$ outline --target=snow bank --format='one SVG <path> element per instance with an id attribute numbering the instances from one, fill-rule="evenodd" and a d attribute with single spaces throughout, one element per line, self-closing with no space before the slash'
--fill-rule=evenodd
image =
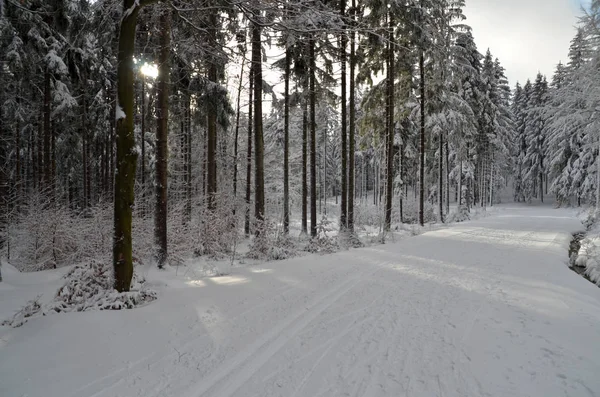
<path id="1" fill-rule="evenodd" d="M 600 286 L 600 225 L 598 213 L 592 210 L 588 210 L 579 214 L 580 219 L 584 218 L 583 223 L 588 230 L 584 238 L 581 240 L 577 258 L 574 266 L 585 267 L 585 275 L 589 277 L 590 281 L 594 282 L 596 285 Z"/>

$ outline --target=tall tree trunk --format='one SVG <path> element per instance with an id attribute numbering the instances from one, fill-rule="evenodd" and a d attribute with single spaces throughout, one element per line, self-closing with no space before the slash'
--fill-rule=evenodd
<path id="1" fill-rule="evenodd" d="M 50 119 L 51 113 L 51 75 L 47 66 L 44 73 L 44 91 L 43 114 L 44 137 L 43 140 L 43 167 L 44 189 L 46 193 L 50 193 L 51 177 L 52 170 L 51 169 L 51 134 L 52 136 Z"/>
<path id="2" fill-rule="evenodd" d="M 140 163 L 141 167 L 141 191 L 142 213 L 145 213 L 146 199 L 145 201 L 146 189 L 146 165 L 145 142 L 146 120 L 146 82 L 145 77 L 142 73 L 141 82 L 141 129 L 140 133 L 141 153 L 141 159 Z"/>
<path id="3" fill-rule="evenodd" d="M 347 162 L 348 158 L 347 145 L 347 103 L 346 61 L 347 39 L 345 26 L 346 22 L 342 21 L 344 27 L 340 38 L 340 53 L 341 75 L 341 196 L 340 219 L 340 226 L 342 231 L 347 227 L 348 197 L 348 177 Z M 346 0 L 340 0 L 340 14 L 343 21 L 346 13 Z"/>
<path id="4" fill-rule="evenodd" d="M 83 184 L 83 208 L 85 209 L 89 207 L 90 203 L 89 201 L 88 180 L 89 167 L 88 148 L 87 148 L 89 144 L 88 140 L 87 121 L 86 104 L 85 97 L 85 89 L 82 83 L 81 91 L 81 95 L 82 99 L 81 104 L 81 130 L 82 146 Z"/>
<path id="5" fill-rule="evenodd" d="M 389 232 L 391 228 L 392 207 L 393 195 L 393 172 L 394 168 L 393 163 L 394 132 L 394 82 L 395 78 L 394 61 L 394 52 L 395 52 L 393 31 L 394 25 L 392 14 L 388 13 L 389 22 L 388 31 L 388 43 L 387 66 L 388 71 L 387 82 L 387 97 L 388 101 L 387 112 L 386 167 L 386 192 L 385 219 L 384 230 Z"/>
<path id="6" fill-rule="evenodd" d="M 263 222 L 265 218 L 264 174 L 264 142 L 263 131 L 262 108 L 262 66 L 261 37 L 261 28 L 259 24 L 255 23 L 252 28 L 252 57 L 254 72 L 254 110 L 255 114 L 254 119 L 255 153 L 255 218 L 259 224 Z M 255 230 L 258 237 L 261 232 L 261 226 Z"/>
<path id="7" fill-rule="evenodd" d="M 134 202 L 134 185 L 137 157 L 135 149 L 134 122 L 134 89 L 133 60 L 135 44 L 135 35 L 137 15 L 140 8 L 136 0 L 123 0 L 123 17 L 120 25 L 117 78 L 117 106 L 116 110 L 117 128 L 117 137 L 116 169 L 114 189 L 114 237 L 113 246 L 114 286 L 120 292 L 129 291 L 133 273 L 131 228 L 132 224 L 132 209 Z"/>
<path id="8" fill-rule="evenodd" d="M 246 176 L 246 194 L 245 199 L 246 205 L 244 229 L 246 237 L 250 235 L 250 215 L 251 193 L 252 160 L 253 120 L 253 105 L 254 83 L 254 66 L 251 64 L 249 76 L 249 108 L 248 115 L 247 138 Z"/>
<path id="9" fill-rule="evenodd" d="M 306 235 L 308 232 L 308 220 L 307 222 L 308 214 L 307 204 L 308 188 L 307 178 L 308 168 L 308 110 L 309 94 L 308 90 L 309 86 L 309 80 L 308 76 L 304 76 L 303 108 L 302 135 L 302 211 L 301 230 L 301 234 Z"/>
<path id="10" fill-rule="evenodd" d="M 443 132 L 440 131 L 439 138 L 439 145 L 438 149 L 439 153 L 438 176 L 439 181 L 438 186 L 438 206 L 439 216 L 440 222 L 444 222 L 443 195 L 444 190 L 443 187 L 444 180 L 443 169 L 443 161 L 444 157 L 443 153 L 444 145 Z"/>
<path id="11" fill-rule="evenodd" d="M 310 81 L 310 162 L 310 178 L 311 190 L 310 194 L 311 212 L 311 237 L 315 238 L 317 235 L 317 217 L 316 194 L 316 110 L 316 72 L 315 49 L 315 41 L 312 35 L 309 40 L 309 57 L 310 69 L 309 73 Z"/>
<path id="12" fill-rule="evenodd" d="M 419 57 L 420 85 L 420 134 L 419 173 L 419 224 L 423 226 L 424 224 L 424 202 L 425 190 L 424 186 L 425 168 L 425 79 L 424 54 L 423 43 L 421 46 Z"/>
<path id="13" fill-rule="evenodd" d="M 283 222 L 284 236 L 289 234 L 290 209 L 289 200 L 289 124 L 290 120 L 289 107 L 290 106 L 289 99 L 289 90 L 291 59 L 290 49 L 286 46 L 285 58 L 284 83 L 284 150 L 283 181 L 284 185 L 283 212 Z"/>
<path id="14" fill-rule="evenodd" d="M 155 221 L 155 237 L 157 248 L 156 257 L 159 269 L 163 267 L 167 260 L 168 253 L 167 248 L 168 173 L 168 131 L 169 109 L 169 82 L 170 66 L 169 67 L 170 50 L 171 10 L 165 7 L 160 16 L 160 39 L 159 66 L 157 82 L 157 122 L 156 145 L 156 198 Z"/>
<path id="15" fill-rule="evenodd" d="M 463 203 L 462 184 L 463 176 L 462 178 L 463 166 L 463 162 L 464 161 L 460 160 L 459 170 L 458 181 L 458 207 L 459 211 Z"/>
<path id="16" fill-rule="evenodd" d="M 350 42 L 350 49 L 349 104 L 349 139 L 348 162 L 348 185 L 347 224 L 350 234 L 354 232 L 354 209 L 355 187 L 355 91 L 355 77 L 356 55 L 355 32 L 354 23 L 356 16 L 356 0 L 352 0 L 352 20 L 353 24 L 351 29 Z"/>
<path id="17" fill-rule="evenodd" d="M 445 210 L 447 215 L 450 211 L 450 178 L 449 173 L 450 175 L 449 164 L 449 149 L 448 136 L 446 136 L 445 143 L 445 177 L 446 183 L 445 206 Z"/>

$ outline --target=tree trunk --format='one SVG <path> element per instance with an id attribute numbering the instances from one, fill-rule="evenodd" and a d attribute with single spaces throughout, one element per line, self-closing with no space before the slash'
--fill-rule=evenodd
<path id="1" fill-rule="evenodd" d="M 141 191 L 142 213 L 145 214 L 146 200 L 145 201 L 146 189 L 146 167 L 145 141 L 146 121 L 146 84 L 145 77 L 142 73 L 141 82 L 141 129 L 140 133 L 141 153 Z"/>
<path id="2" fill-rule="evenodd" d="M 423 226 L 424 224 L 424 200 L 425 190 L 424 186 L 425 166 L 425 80 L 424 57 L 424 49 L 421 47 L 419 57 L 420 85 L 420 148 L 419 187 L 419 224 Z"/>
<path id="3" fill-rule="evenodd" d="M 438 149 L 439 153 L 438 180 L 439 178 L 438 189 L 438 206 L 439 216 L 440 222 L 444 222 L 443 199 L 443 190 L 444 192 L 443 185 L 444 180 L 443 173 L 443 151 L 444 145 L 443 134 L 440 130 L 439 139 L 439 145 Z"/>
<path id="4" fill-rule="evenodd" d="M 254 119 L 255 153 L 255 218 L 259 224 L 263 222 L 265 218 L 264 174 L 264 142 L 263 131 L 262 108 L 262 66 L 261 37 L 261 29 L 260 25 L 255 23 L 252 27 L 252 57 L 254 72 L 254 110 L 255 114 Z M 258 237 L 261 231 L 260 226 L 255 230 Z"/>
<path id="5" fill-rule="evenodd" d="M 445 143 L 445 177 L 446 183 L 445 206 L 445 210 L 447 215 L 450 211 L 450 178 L 449 173 L 450 175 L 449 166 L 449 149 L 448 136 L 446 136 Z"/>
<path id="6" fill-rule="evenodd" d="M 341 196 L 340 219 L 340 226 L 342 231 L 347 227 L 348 197 L 348 185 L 347 187 L 348 177 L 347 162 L 348 158 L 347 145 L 347 118 L 346 67 L 346 56 L 347 38 L 345 28 L 344 27 L 340 38 L 340 53 L 341 75 Z M 340 0 L 340 13 L 342 20 L 345 18 L 346 8 L 346 0 Z"/>
<path id="7" fill-rule="evenodd" d="M 192 194 L 193 190 L 192 185 L 192 139 L 191 108 L 191 99 L 189 91 L 186 91 L 185 95 L 184 112 L 185 136 L 185 159 L 184 163 L 185 171 L 185 198 L 186 202 L 185 207 L 185 218 L 186 223 L 191 221 L 192 213 Z"/>
<path id="8" fill-rule="evenodd" d="M 311 190 L 310 194 L 311 214 L 311 237 L 315 238 L 317 235 L 317 223 L 316 188 L 316 104 L 316 72 L 315 49 L 315 41 L 313 35 L 309 40 L 309 57 L 310 69 L 309 73 L 310 83 L 310 162 L 310 178 Z"/>
<path id="9" fill-rule="evenodd" d="M 308 100 L 309 102 L 308 94 L 309 80 L 308 76 L 304 76 L 303 109 L 302 134 L 302 209 L 301 234 L 305 235 L 308 233 L 307 222 L 308 215 L 307 214 L 307 206 L 308 186 L 307 182 L 308 162 L 308 119 Z"/>
<path id="10" fill-rule="evenodd" d="M 131 228 L 132 222 L 132 209 L 134 202 L 134 184 L 137 155 L 135 149 L 134 124 L 134 90 L 133 61 L 135 42 L 136 21 L 139 8 L 136 4 L 136 0 L 123 0 L 123 9 L 124 15 L 121 21 L 119 39 L 117 79 L 117 106 L 116 110 L 117 128 L 117 138 L 116 169 L 114 189 L 114 226 L 113 259 L 115 287 L 119 292 L 129 291 L 133 273 Z"/>
<path id="11" fill-rule="evenodd" d="M 386 159 L 386 192 L 385 219 L 384 230 L 389 232 L 391 228 L 392 205 L 393 195 L 393 162 L 394 132 L 394 80 L 395 76 L 394 65 L 394 42 L 393 29 L 394 25 L 391 12 L 389 15 L 388 37 L 389 36 L 387 63 L 388 74 L 387 79 L 387 96 L 388 100 L 387 113 L 387 120 Z"/>
<path id="12" fill-rule="evenodd" d="M 289 207 L 289 125 L 290 119 L 289 110 L 289 92 L 290 70 L 291 57 L 290 50 L 286 45 L 285 59 L 284 84 L 284 150 L 283 181 L 284 185 L 283 222 L 284 235 L 288 236 L 289 232 L 290 205 Z"/>
<path id="13" fill-rule="evenodd" d="M 459 167 L 458 184 L 458 210 L 460 210 L 460 208 L 462 205 L 462 201 L 463 197 L 462 192 L 462 179 L 463 163 L 461 159 Z"/>
<path id="14" fill-rule="evenodd" d="M 43 114 L 43 126 L 44 130 L 43 141 L 43 169 L 44 189 L 46 193 L 50 193 L 51 175 L 51 127 L 50 123 L 51 109 L 51 77 L 49 69 L 46 67 L 44 75 L 44 91 Z"/>
<path id="15" fill-rule="evenodd" d="M 253 122 L 253 111 L 254 77 L 254 66 L 251 64 L 249 76 L 249 108 L 248 115 L 247 138 L 246 176 L 246 194 L 245 199 L 246 205 L 244 229 L 246 237 L 250 235 L 250 215 L 251 193 L 252 158 Z"/>
<path id="16" fill-rule="evenodd" d="M 355 29 L 352 25 L 350 39 L 350 51 L 349 102 L 349 136 L 348 165 L 348 185 L 347 224 L 350 234 L 354 232 L 354 209 L 355 187 L 355 100 L 355 68 L 356 64 L 355 35 Z M 352 21 L 355 22 L 356 4 L 356 0 L 352 0 Z"/>

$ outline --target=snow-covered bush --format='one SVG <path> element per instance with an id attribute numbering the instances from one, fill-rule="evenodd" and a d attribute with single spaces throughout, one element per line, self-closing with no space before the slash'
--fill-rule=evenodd
<path id="1" fill-rule="evenodd" d="M 296 256 L 298 251 L 296 242 L 292 237 L 284 235 L 282 230 L 273 222 L 268 220 L 256 224 L 255 229 L 260 231 L 259 235 L 253 239 L 248 252 L 246 256 L 251 259 L 264 260 L 284 260 Z"/>
<path id="2" fill-rule="evenodd" d="M 471 219 L 471 217 L 468 209 L 465 204 L 460 206 L 460 207 L 455 210 L 451 211 L 448 215 L 446 220 L 448 223 L 457 222 L 463 222 Z"/>
<path id="3" fill-rule="evenodd" d="M 145 280 L 134 272 L 130 291 L 119 293 L 113 287 L 114 281 L 113 277 L 112 264 L 107 262 L 89 261 L 88 263 L 77 265 L 65 275 L 65 284 L 59 288 L 52 301 L 45 305 L 40 304 L 40 297 L 29 302 L 17 313 L 10 319 L 6 320 L 1 324 L 16 327 L 21 325 L 30 318 L 54 313 L 95 310 L 113 310 L 130 309 L 156 299 L 156 292 L 144 287 Z"/>
<path id="4" fill-rule="evenodd" d="M 81 252 L 80 248 L 82 232 L 87 221 L 83 218 L 75 215 L 66 207 L 51 204 L 44 196 L 37 194 L 32 196 L 29 206 L 23 208 L 11 233 L 11 260 L 20 271 L 35 271 L 59 267 L 65 264 L 70 264 L 80 256 Z"/>
<path id="5" fill-rule="evenodd" d="M 331 253 L 339 251 L 340 247 L 337 237 L 331 235 L 335 230 L 333 222 L 328 219 L 327 215 L 323 215 L 320 221 L 317 225 L 317 236 L 309 241 L 308 245 L 306 246 L 305 250 L 312 253 Z"/>
<path id="6" fill-rule="evenodd" d="M 404 200 L 403 205 L 403 222 L 410 224 L 417 224 L 419 221 L 419 202 L 412 197 Z M 437 221 L 437 217 L 435 208 L 429 201 L 425 201 L 424 206 L 424 222 L 429 223 Z"/>
<path id="7" fill-rule="evenodd" d="M 233 209 L 232 205 L 227 205 L 228 201 L 226 198 L 216 198 L 217 203 L 219 203 L 218 207 L 213 211 L 205 210 L 199 214 L 199 227 L 196 231 L 197 238 L 194 244 L 195 248 L 194 253 L 199 256 L 206 255 L 215 258 L 219 258 L 231 253 L 238 239 L 236 223 L 236 217 L 233 213 Z"/>

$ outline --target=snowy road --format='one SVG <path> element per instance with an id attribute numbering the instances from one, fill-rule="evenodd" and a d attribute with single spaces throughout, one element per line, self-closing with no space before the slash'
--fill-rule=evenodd
<path id="1" fill-rule="evenodd" d="M 583 228 L 570 211 L 540 207 L 507 207 L 493 217 L 453 226 L 394 243 L 327 256 L 313 256 L 238 270 L 226 277 L 182 281 L 181 277 L 168 281 L 158 302 L 134 311 L 84 313 L 52 316 L 32 321 L 19 330 L 4 331 L 0 345 L 0 396 L 163 396 L 208 397 L 251 396 L 264 397 L 403 396 L 600 396 L 600 289 L 569 270 L 565 264 L 570 233 Z"/>

